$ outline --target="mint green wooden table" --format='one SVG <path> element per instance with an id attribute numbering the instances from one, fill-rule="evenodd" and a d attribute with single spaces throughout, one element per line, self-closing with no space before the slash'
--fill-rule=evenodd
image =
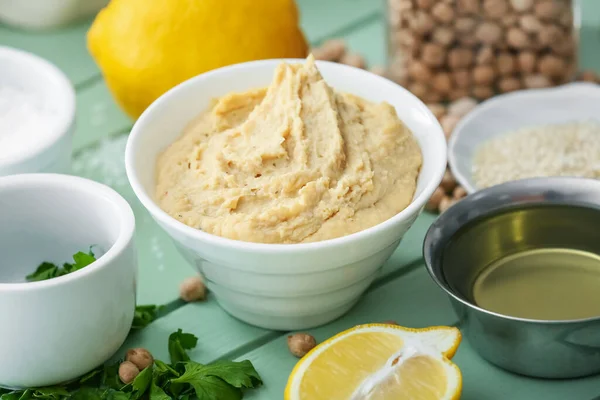
<path id="1" fill-rule="evenodd" d="M 183 279 L 196 273 L 179 255 L 170 240 L 157 226 L 136 199 L 126 179 L 123 163 L 124 146 L 132 123 L 117 107 L 110 96 L 97 68 L 87 52 L 84 38 L 90 21 L 53 32 L 41 34 L 20 31 L 0 25 L 0 44 L 24 49 L 38 54 L 53 62 L 67 74 L 77 89 L 77 129 L 75 137 L 74 173 L 111 185 L 131 203 L 137 219 L 137 243 L 139 247 L 139 290 L 138 303 L 169 304 L 167 314 L 128 340 L 124 347 L 141 346 L 149 348 L 158 358 L 167 359 L 166 339 L 169 333 L 179 328 L 197 334 L 200 343 L 191 356 L 197 361 L 208 362 L 219 359 L 250 359 L 264 379 L 265 387 L 247 394 L 248 399 L 281 400 L 287 378 L 297 360 L 288 353 L 286 342 L 287 332 L 270 331 L 250 326 L 231 317 L 222 310 L 210 295 L 206 302 L 186 305 L 178 300 L 178 285 Z M 431 281 L 423 265 L 421 247 L 425 232 L 436 216 L 424 213 L 415 223 L 392 258 L 386 263 L 381 276 L 372 286 L 359 304 L 344 317 L 328 325 L 309 331 L 320 341 L 356 324 L 392 320 L 406 326 L 419 327 L 457 323 L 456 319 L 445 296 Z M 313 45 L 332 37 L 344 37 L 351 49 L 364 54 L 372 66 L 385 63 L 385 29 L 382 2 L 375 0 L 299 0 L 304 30 Z M 600 376 L 568 381 L 550 381 L 530 379 L 505 372 L 485 362 L 475 354 L 468 342 L 464 340 L 455 358 L 464 375 L 463 400 L 502 399 L 591 400 L 600 395 Z M 600 69 L 600 0 L 585 0 L 583 6 L 582 49 L 581 61 L 584 67 Z"/>

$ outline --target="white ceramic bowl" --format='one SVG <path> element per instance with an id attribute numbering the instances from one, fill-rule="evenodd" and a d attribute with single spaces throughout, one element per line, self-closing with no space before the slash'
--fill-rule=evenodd
<path id="1" fill-rule="evenodd" d="M 152 104 L 137 121 L 129 137 L 126 150 L 126 167 L 129 180 L 137 196 L 158 223 L 172 238 L 182 253 L 204 276 L 210 289 L 222 307 L 234 316 L 251 324 L 266 328 L 285 330 L 304 329 L 326 323 L 340 316 L 352 307 L 370 284 L 416 218 L 441 180 L 445 169 L 446 145 L 441 127 L 426 106 L 408 91 L 390 81 L 365 71 L 336 63 L 321 62 L 317 64 L 326 81 L 335 88 L 375 101 L 386 101 L 395 106 L 399 116 L 413 132 L 421 148 L 424 160 L 413 202 L 402 212 L 377 226 L 348 236 L 320 242 L 303 244 L 259 244 L 226 239 L 187 226 L 165 213 L 154 200 L 155 182 L 155 162 L 158 154 L 177 138 L 188 123 L 209 105 L 211 99 L 231 92 L 269 85 L 276 67 L 282 60 L 263 60 L 226 67 L 193 78 L 175 87 Z M 285 60 L 301 64 L 305 60 Z"/>
<path id="2" fill-rule="evenodd" d="M 600 86 L 592 83 L 576 82 L 552 88 L 524 90 L 500 95 L 481 103 L 459 122 L 452 134 L 448 146 L 448 159 L 450 168 L 460 185 L 464 187 L 468 193 L 473 193 L 478 190 L 472 178 L 472 160 L 479 145 L 488 140 L 504 133 L 529 126 L 543 125 L 570 122 L 578 120 L 594 120 L 600 122 L 600 114 L 597 109 L 600 102 Z"/>
<path id="3" fill-rule="evenodd" d="M 133 240 L 135 223 L 132 209 L 121 196 L 107 186 L 78 177 L 54 174 L 29 174 L 0 177 L 0 386 L 13 387 L 34 387 L 52 385 L 78 377 L 105 362 L 119 349 L 129 332 L 135 308 L 136 255 Z M 101 257 L 94 263 L 70 274 L 40 282 L 25 282 L 25 277 L 34 271 L 42 261 L 60 263 L 72 260 L 71 256 L 78 251 L 87 251 L 91 244 Z"/>
<path id="4" fill-rule="evenodd" d="M 3 92 L 2 88 L 25 93 L 33 94 L 39 98 L 35 105 L 49 115 L 41 124 L 44 130 L 34 136 L 22 138 L 27 145 L 26 149 L 6 155 L 6 149 L 2 149 L 0 156 L 0 176 L 22 173 L 49 172 L 56 173 L 64 173 L 69 172 L 70 168 L 75 115 L 75 92 L 69 80 L 57 67 L 45 60 L 35 55 L 19 50 L 8 47 L 0 46 L 0 96 Z M 0 145 L 6 146 L 3 141 L 1 136 Z M 0 108 L 0 118 L 4 117 Z M 0 136 L 8 133 L 0 131 Z M 28 117 L 33 119 L 33 114 Z"/>
<path id="5" fill-rule="evenodd" d="M 0 0 L 0 20 L 9 24 L 28 29 L 46 29 L 59 27 L 92 15 L 108 4 L 109 0 Z"/>

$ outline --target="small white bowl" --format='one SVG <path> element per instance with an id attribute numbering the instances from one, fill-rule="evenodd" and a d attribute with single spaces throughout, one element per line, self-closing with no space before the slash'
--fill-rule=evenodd
<path id="1" fill-rule="evenodd" d="M 472 175 L 472 160 L 479 145 L 488 140 L 499 135 L 525 127 L 570 122 L 580 120 L 594 120 L 600 122 L 600 113 L 598 113 L 598 104 L 600 104 L 600 86 L 592 83 L 578 82 L 567 84 L 553 88 L 523 90 L 500 95 L 481 103 L 459 122 L 452 134 L 448 144 L 448 160 L 451 171 L 460 185 L 464 187 L 469 194 L 479 190 L 474 183 Z"/>
<path id="2" fill-rule="evenodd" d="M 0 20 L 8 24 L 28 29 L 46 29 L 59 27 L 68 24 L 97 13 L 100 9 L 108 4 L 109 0 L 0 0 Z"/>
<path id="3" fill-rule="evenodd" d="M 135 309 L 136 256 L 133 239 L 135 225 L 133 213 L 128 203 L 112 189 L 99 183 L 73 176 L 53 174 L 29 174 L 0 177 L 0 387 L 35 387 L 52 385 L 73 379 L 104 363 L 117 351 L 126 338 L 130 329 Z M 91 244 L 100 258 L 92 264 L 70 274 L 40 282 L 25 282 L 25 277 L 35 271 L 40 262 L 49 261 L 59 264 L 72 260 L 72 255 L 79 251 L 87 251 Z"/>
<path id="4" fill-rule="evenodd" d="M 0 95 L 2 87 L 8 87 L 12 90 L 22 91 L 39 96 L 40 100 L 37 106 L 52 115 L 44 119 L 44 126 L 43 131 L 34 136 L 22 138 L 27 146 L 24 150 L 7 155 L 5 150 L 0 153 L 0 176 L 22 173 L 49 172 L 56 173 L 68 173 L 70 168 L 75 115 L 75 93 L 73 87 L 68 79 L 57 67 L 45 60 L 35 55 L 19 50 L 8 47 L 0 46 Z M 0 119 L 2 113 L 0 109 Z"/>
<path id="5" fill-rule="evenodd" d="M 305 329 L 326 323 L 342 315 L 356 303 L 360 296 L 371 283 L 410 227 L 441 180 L 446 166 L 446 143 L 440 125 L 425 105 L 408 91 L 388 80 L 363 70 L 339 64 L 319 61 L 317 65 L 326 81 L 335 88 L 374 101 L 387 101 L 395 107 L 399 116 L 413 132 L 422 150 L 423 164 L 413 202 L 399 214 L 369 229 L 347 236 L 315 243 L 297 244 L 263 244 L 238 241 L 212 235 L 185 225 L 164 212 L 155 202 L 155 163 L 158 154 L 180 136 L 185 126 L 209 105 L 211 99 L 230 93 L 268 85 L 279 62 L 304 63 L 301 59 L 256 61 L 226 67 L 192 78 L 169 91 L 152 104 L 136 122 L 128 140 L 125 159 L 128 178 L 137 196 L 161 227 L 170 235 L 181 252 L 204 276 L 210 289 L 222 307 L 234 316 L 251 324 L 265 328 L 285 330 Z"/>

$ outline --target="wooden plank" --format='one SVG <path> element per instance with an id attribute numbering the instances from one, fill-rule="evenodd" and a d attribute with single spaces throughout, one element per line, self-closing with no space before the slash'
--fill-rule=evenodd
<path id="1" fill-rule="evenodd" d="M 106 85 L 102 79 L 78 91 L 76 99 L 77 103 L 76 120 L 76 128 L 73 145 L 75 151 L 94 144 L 100 140 L 108 136 L 127 131 L 131 128 L 133 121 L 121 111 L 115 102 Z"/>
<path id="2" fill-rule="evenodd" d="M 349 314 L 334 323 L 310 331 L 320 343 L 339 332 L 358 324 L 381 321 L 391 319 L 404 326 L 419 327 L 438 325 L 451 325 L 456 322 L 456 318 L 444 293 L 433 282 L 422 265 L 416 270 L 389 283 L 368 294 Z M 553 400 L 578 399 L 589 400 L 600 394 L 600 376 L 574 380 L 547 380 L 533 379 L 509 373 L 490 364 L 478 356 L 464 339 L 454 360 L 461 369 L 463 376 L 463 400 L 501 400 L 505 399 L 518 400 L 540 399 Z M 239 356 L 238 360 L 247 359 L 251 360 L 265 381 L 265 387 L 247 394 L 247 399 L 267 400 L 281 398 L 289 374 L 297 361 L 288 351 L 286 341 L 286 334 L 246 354 Z"/>
<path id="3" fill-rule="evenodd" d="M 127 136 L 123 134 L 101 140 L 96 146 L 84 149 L 75 155 L 73 163 L 73 173 L 106 184 L 120 193 L 132 206 L 136 219 L 136 242 L 138 249 L 139 276 L 138 283 L 138 304 L 163 304 L 178 298 L 178 286 L 185 277 L 195 274 L 194 270 L 181 256 L 166 233 L 156 224 L 149 214 L 137 199 L 127 180 L 123 159 Z"/>
<path id="4" fill-rule="evenodd" d="M 123 356 L 127 349 L 135 347 L 144 347 L 150 349 L 155 358 L 165 361 L 169 360 L 167 345 L 168 336 L 179 329 L 195 334 L 199 339 L 196 349 L 190 352 L 191 358 L 196 361 L 206 363 L 213 361 L 232 351 L 256 342 L 261 343 L 274 337 L 273 332 L 248 325 L 230 316 L 221 309 L 211 295 L 203 302 L 189 304 L 184 308 L 177 309 L 166 316 L 155 321 L 148 327 L 131 335 L 123 346 L 115 355 L 116 359 Z"/>
<path id="5" fill-rule="evenodd" d="M 354 29 L 358 29 L 364 21 L 370 21 L 374 15 L 379 14 L 382 8 L 382 2 L 374 0 L 300 0 L 297 2 L 300 11 L 301 25 L 309 41 L 313 44 L 317 44 L 323 40 L 336 34 Z"/>
<path id="6" fill-rule="evenodd" d="M 477 355 L 467 340 L 463 340 L 456 355 L 454 360 L 460 368 L 463 375 L 463 393 L 462 400 L 501 400 L 505 399 L 520 400 L 542 399 L 547 400 L 595 400 L 600 394 L 600 376 L 594 376 L 580 379 L 564 380 L 551 380 L 535 379 L 510 373 L 492 365 L 481 358 Z"/>
<path id="7" fill-rule="evenodd" d="M 372 291 L 353 309 L 345 316 L 331 324 L 309 331 L 320 342 L 350 327 L 360 324 L 394 320 L 405 326 L 414 327 L 425 327 L 431 325 L 446 325 L 453 324 L 456 320 L 446 296 L 436 287 L 423 267 Z M 266 384 L 261 389 L 249 392 L 245 398 L 265 400 L 282 398 L 285 385 L 289 374 L 297 361 L 295 357 L 290 354 L 287 347 L 287 335 L 283 335 L 275 340 L 246 354 L 241 355 L 237 360 L 250 359 Z"/>
<path id="8" fill-rule="evenodd" d="M 385 66 L 387 55 L 387 47 L 386 28 L 383 16 L 382 17 L 373 20 L 359 29 L 350 33 L 344 37 L 346 41 L 349 51 L 356 51 L 368 60 L 370 66 Z"/>
<path id="9" fill-rule="evenodd" d="M 31 32 L 0 24 L 0 45 L 14 47 L 34 53 L 52 62 L 66 74 L 75 86 L 100 75 L 99 70 L 87 51 L 85 35 L 91 23 L 91 19 L 61 29 L 45 32 Z"/>

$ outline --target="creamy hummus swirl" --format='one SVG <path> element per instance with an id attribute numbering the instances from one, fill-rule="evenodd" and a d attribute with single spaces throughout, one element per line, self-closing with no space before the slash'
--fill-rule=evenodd
<path id="1" fill-rule="evenodd" d="M 398 118 L 394 108 L 386 103 L 375 104 L 353 95 L 338 92 L 326 84 L 310 56 L 305 65 L 279 64 L 269 88 L 229 94 L 217 100 L 185 129 L 182 136 L 162 153 L 158 159 L 156 196 L 161 207 L 170 215 L 188 225 L 216 235 L 244 241 L 268 243 L 296 243 L 318 241 L 339 237 L 363 230 L 386 220 L 403 210 L 412 200 L 422 160 L 420 149 L 411 133 Z"/>

